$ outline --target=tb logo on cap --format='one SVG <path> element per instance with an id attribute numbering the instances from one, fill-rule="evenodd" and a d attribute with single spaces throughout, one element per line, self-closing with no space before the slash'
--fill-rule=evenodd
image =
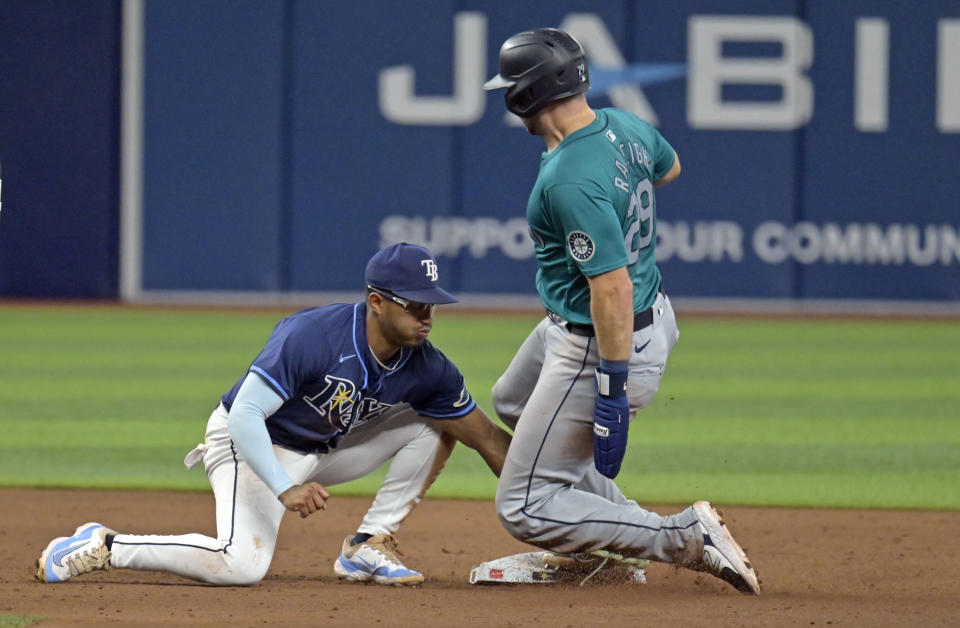
<path id="1" fill-rule="evenodd" d="M 426 275 L 435 283 L 438 279 L 438 271 L 437 264 L 433 260 L 429 259 L 421 260 L 421 266 L 426 266 Z"/>

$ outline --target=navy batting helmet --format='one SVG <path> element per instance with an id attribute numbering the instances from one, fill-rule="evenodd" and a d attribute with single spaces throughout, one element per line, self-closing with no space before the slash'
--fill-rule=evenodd
<path id="1" fill-rule="evenodd" d="M 551 102 L 587 91 L 589 87 L 589 75 L 584 50 L 576 40 L 564 31 L 551 28 L 541 28 L 516 34 L 504 41 L 499 54 L 499 73 L 483 85 L 484 90 L 507 89 L 505 96 L 507 108 L 516 115 L 526 118 L 534 115 Z"/>

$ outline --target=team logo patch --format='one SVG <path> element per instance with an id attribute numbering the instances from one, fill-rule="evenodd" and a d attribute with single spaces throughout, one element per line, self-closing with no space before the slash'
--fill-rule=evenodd
<path id="1" fill-rule="evenodd" d="M 430 278 L 434 282 L 438 281 L 438 271 L 437 264 L 431 259 L 421 260 L 421 266 L 426 266 L 426 276 Z"/>
<path id="2" fill-rule="evenodd" d="M 325 418 L 333 428 L 343 431 L 348 429 L 354 417 L 354 408 L 361 399 L 361 395 L 357 392 L 357 386 L 349 379 L 326 375 L 324 379 L 325 387 L 318 393 L 312 396 L 303 395 L 303 400 L 317 411 L 321 417 Z"/>
<path id="3" fill-rule="evenodd" d="M 579 262 L 586 262 L 592 258 L 595 250 L 594 244 L 589 235 L 581 231 L 572 231 L 568 237 L 568 245 L 572 256 Z"/>
<path id="4" fill-rule="evenodd" d="M 465 387 L 463 387 L 461 391 L 459 396 L 458 401 L 453 404 L 454 408 L 459 408 L 465 406 L 470 400 L 470 396 Z"/>

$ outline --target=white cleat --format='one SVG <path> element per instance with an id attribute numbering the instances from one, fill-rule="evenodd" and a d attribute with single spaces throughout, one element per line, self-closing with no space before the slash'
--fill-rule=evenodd
<path id="1" fill-rule="evenodd" d="M 52 540 L 43 551 L 37 561 L 37 570 L 36 577 L 40 582 L 51 583 L 63 582 L 73 577 L 96 570 L 108 570 L 111 552 L 106 548 L 106 535 L 117 533 L 100 524 L 91 522 L 79 526 L 71 537 L 59 537 Z"/>
<path id="2" fill-rule="evenodd" d="M 703 553 L 701 561 L 690 566 L 694 570 L 705 571 L 725 581 L 742 593 L 757 595 L 762 591 L 757 572 L 752 566 L 745 552 L 735 540 L 723 520 L 722 513 L 707 501 L 698 501 L 692 506 L 699 520 L 699 526 L 703 535 Z"/>

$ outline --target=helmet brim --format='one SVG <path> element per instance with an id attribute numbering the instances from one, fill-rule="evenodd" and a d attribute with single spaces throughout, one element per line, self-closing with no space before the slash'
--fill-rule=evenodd
<path id="1" fill-rule="evenodd" d="M 516 81 L 504 77 L 498 74 L 493 77 L 483 84 L 483 90 L 489 91 L 511 87 L 516 85 Z"/>

